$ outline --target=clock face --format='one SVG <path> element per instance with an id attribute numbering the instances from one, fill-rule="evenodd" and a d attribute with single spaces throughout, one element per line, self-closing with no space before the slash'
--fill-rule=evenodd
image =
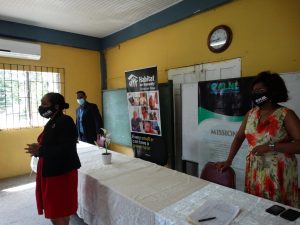
<path id="1" fill-rule="evenodd" d="M 228 38 L 228 36 L 225 30 L 220 28 L 220 29 L 215 30 L 212 34 L 211 38 L 210 39 L 210 46 L 216 49 L 218 49 L 224 46 L 225 45 Z"/>
<path id="2" fill-rule="evenodd" d="M 208 48 L 212 51 L 218 53 L 223 51 L 227 49 L 229 46 L 231 42 L 232 37 L 232 33 L 230 28 L 224 25 L 220 25 L 220 26 L 215 27 L 210 33 L 208 37 Z"/>

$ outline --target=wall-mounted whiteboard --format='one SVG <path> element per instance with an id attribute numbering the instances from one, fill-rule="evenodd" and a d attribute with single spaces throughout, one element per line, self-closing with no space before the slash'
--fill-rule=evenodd
<path id="1" fill-rule="evenodd" d="M 198 83 L 182 84 L 182 159 L 198 163 L 200 172 L 207 161 L 222 161 L 226 159 L 229 152 L 230 144 L 232 144 L 213 139 L 214 137 L 206 137 L 204 141 L 200 140 L 200 129 L 210 129 L 204 124 L 198 125 Z M 294 73 L 285 73 L 281 75 L 285 82 L 289 93 L 290 100 L 282 105 L 294 110 L 300 119 L 300 72 L 296 72 Z M 237 180 L 237 189 L 242 190 L 244 189 L 245 162 L 247 151 L 247 142 L 245 141 L 235 158 L 232 165 L 236 173 Z M 224 122 L 217 121 L 214 126 L 223 126 L 236 133 L 240 125 L 240 122 L 230 123 L 223 121 Z M 298 181 L 300 187 L 300 155 L 297 155 L 298 163 Z M 212 147 L 213 146 L 214 151 L 205 151 Z M 212 123 L 215 121 L 210 121 L 210 127 Z"/>

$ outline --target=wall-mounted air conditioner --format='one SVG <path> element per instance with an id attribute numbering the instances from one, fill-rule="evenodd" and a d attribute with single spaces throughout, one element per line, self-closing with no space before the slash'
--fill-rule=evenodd
<path id="1" fill-rule="evenodd" d="M 25 59 L 38 60 L 41 58 L 41 48 L 40 44 L 33 43 L 24 41 L 14 40 L 2 38 L 0 38 L 0 56 L 5 57 L 9 57 Z"/>

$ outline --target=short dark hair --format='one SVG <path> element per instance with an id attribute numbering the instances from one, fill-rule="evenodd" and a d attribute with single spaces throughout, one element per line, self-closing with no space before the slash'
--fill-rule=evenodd
<path id="1" fill-rule="evenodd" d="M 267 90 L 270 96 L 271 101 L 274 103 L 284 102 L 288 101 L 289 97 L 288 96 L 288 92 L 284 81 L 280 76 L 280 75 L 276 73 L 272 73 L 268 71 L 265 71 L 258 74 L 252 83 L 251 87 L 251 91 L 256 83 L 263 83 L 267 88 Z"/>
<path id="2" fill-rule="evenodd" d="M 75 93 L 77 94 L 84 94 L 82 95 L 86 96 L 86 93 L 84 91 L 80 90 Z"/>
<path id="3" fill-rule="evenodd" d="M 69 107 L 69 104 L 65 102 L 64 96 L 59 93 L 50 92 L 45 95 L 47 98 L 48 96 L 49 101 L 53 106 L 55 105 L 59 105 L 59 109 L 61 110 L 70 108 Z"/>

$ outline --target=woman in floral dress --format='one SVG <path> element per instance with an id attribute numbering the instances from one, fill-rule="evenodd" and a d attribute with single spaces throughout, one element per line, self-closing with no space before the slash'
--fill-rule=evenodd
<path id="1" fill-rule="evenodd" d="M 252 85 L 252 100 L 255 105 L 246 115 L 243 122 L 232 143 L 229 155 L 226 161 L 217 163 L 217 167 L 222 170 L 230 166 L 234 158 L 245 138 L 247 138 L 249 149 L 246 159 L 245 191 L 251 194 L 295 207 L 299 207 L 298 184 L 297 161 L 295 155 L 300 153 L 300 121 L 294 111 L 278 104 L 280 102 L 286 102 L 288 99 L 287 89 L 283 80 L 278 74 L 272 74 L 268 72 L 262 72 L 257 76 Z"/>

